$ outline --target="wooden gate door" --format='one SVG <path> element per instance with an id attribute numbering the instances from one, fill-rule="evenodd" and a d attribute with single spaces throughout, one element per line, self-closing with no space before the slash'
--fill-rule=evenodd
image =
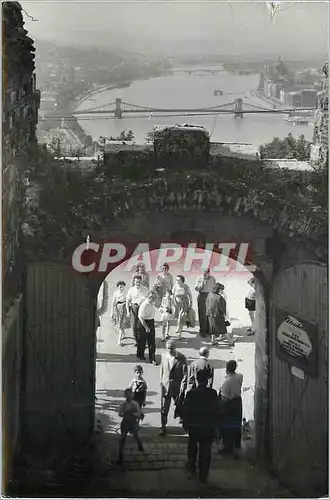
<path id="1" fill-rule="evenodd" d="M 95 349 L 96 343 L 95 326 L 95 309 L 93 297 L 86 287 L 86 280 L 67 266 L 50 263 L 34 263 L 29 265 L 27 271 L 24 346 L 25 389 L 23 400 L 23 442 L 27 451 L 38 447 L 38 454 L 43 449 L 48 455 L 61 449 L 74 448 L 86 445 L 92 436 L 94 425 L 95 385 Z"/>
<path id="2" fill-rule="evenodd" d="M 315 495 L 320 496 L 326 494 L 328 479 L 328 279 L 326 266 L 318 263 L 304 263 L 288 268 L 275 278 L 272 289 L 270 307 L 270 424 L 271 455 L 273 466 L 279 478 L 286 484 L 306 496 Z"/>

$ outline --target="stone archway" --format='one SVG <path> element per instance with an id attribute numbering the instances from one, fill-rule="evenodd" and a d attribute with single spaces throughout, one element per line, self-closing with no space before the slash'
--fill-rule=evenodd
<path id="1" fill-rule="evenodd" d="M 256 375 L 257 379 L 255 396 L 257 439 L 258 448 L 262 456 L 267 448 L 267 420 L 268 402 L 267 398 L 268 386 L 267 343 L 268 327 L 268 289 L 273 276 L 273 270 L 285 267 L 291 259 L 299 260 L 309 258 L 310 252 L 298 245 L 291 238 L 289 251 L 286 245 L 287 240 L 281 240 L 271 224 L 245 214 L 237 215 L 234 210 L 225 211 L 218 207 L 206 209 L 200 206 L 196 208 L 188 206 L 171 210 L 164 207 L 164 211 L 158 211 L 151 206 L 144 206 L 135 212 L 131 210 L 125 213 L 116 213 L 109 223 L 108 219 L 102 223 L 94 221 L 84 235 L 77 235 L 67 241 L 62 242 L 60 247 L 57 242 L 52 241 L 42 248 L 31 245 L 28 249 L 34 261 L 42 253 L 41 259 L 66 264 L 70 263 L 73 251 L 81 243 L 89 232 L 92 241 L 102 245 L 107 242 L 122 242 L 128 247 L 126 259 L 132 255 L 137 245 L 142 242 L 149 242 L 151 250 L 159 247 L 161 242 L 170 242 L 179 236 L 183 244 L 221 242 L 249 243 L 252 247 L 248 262 L 256 266 L 255 273 L 259 283 L 257 290 L 258 303 L 257 310 Z M 118 263 L 110 265 L 103 273 L 90 273 L 87 278 L 89 290 L 92 298 L 91 303 L 95 305 L 98 290 L 105 277 Z M 282 245 L 272 245 L 279 241 Z"/>
<path id="2" fill-rule="evenodd" d="M 268 297 L 267 290 L 272 274 L 273 261 L 267 254 L 267 247 L 274 232 L 268 224 L 261 222 L 257 225 L 253 219 L 221 215 L 215 212 L 203 212 L 197 215 L 192 212 L 156 214 L 148 212 L 136 218 L 118 219 L 112 228 L 105 229 L 101 232 L 91 233 L 91 240 L 102 244 L 106 242 L 118 242 L 125 243 L 128 248 L 126 259 L 130 256 L 141 242 L 149 242 L 150 250 L 158 248 L 161 241 L 170 242 L 178 242 L 184 244 L 193 243 L 202 248 L 209 242 L 245 242 L 251 244 L 252 250 L 246 263 L 255 265 L 256 269 L 254 273 L 258 281 L 257 296 L 257 324 L 256 347 L 257 356 L 255 361 L 257 377 L 256 383 L 255 398 L 256 443 L 259 454 L 263 454 L 266 447 L 265 443 L 267 423 L 267 326 Z M 105 277 L 116 266 L 111 264 L 105 273 L 89 275 L 89 281 L 95 295 Z"/>

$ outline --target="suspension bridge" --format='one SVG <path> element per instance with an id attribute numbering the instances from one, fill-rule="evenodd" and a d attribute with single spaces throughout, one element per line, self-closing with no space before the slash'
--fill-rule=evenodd
<path id="1" fill-rule="evenodd" d="M 246 114 L 274 113 L 281 114 L 291 114 L 298 111 L 314 111 L 314 108 L 287 108 L 281 109 L 258 106 L 244 101 L 244 109 L 242 99 L 238 98 L 231 102 L 215 106 L 211 106 L 202 108 L 158 108 L 138 105 L 125 102 L 121 99 L 117 97 L 116 101 L 99 106 L 77 111 L 73 114 L 77 116 L 82 115 L 102 115 L 105 117 L 112 114 L 114 118 L 122 119 L 123 115 L 128 115 L 144 114 L 150 117 L 155 114 L 158 116 L 187 116 L 225 114 L 233 114 L 235 118 L 242 118 Z"/>

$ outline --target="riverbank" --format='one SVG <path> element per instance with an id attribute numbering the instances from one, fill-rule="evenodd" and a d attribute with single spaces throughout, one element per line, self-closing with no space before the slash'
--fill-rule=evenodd
<path id="1" fill-rule="evenodd" d="M 279 100 L 277 99 L 275 99 L 265 95 L 263 91 L 259 89 L 256 89 L 251 91 L 251 94 L 269 104 L 283 110 L 287 109 L 287 106 Z"/>
<path id="2" fill-rule="evenodd" d="M 74 141 L 76 148 L 82 150 L 84 154 L 90 155 L 99 144 L 86 131 L 79 123 L 75 115 L 75 111 L 86 101 L 92 98 L 93 96 L 98 95 L 103 92 L 110 91 L 116 89 L 121 89 L 129 86 L 133 81 L 146 80 L 153 77 L 148 77 L 145 76 L 141 77 L 137 77 L 133 80 L 120 82 L 115 84 L 109 84 L 96 86 L 80 94 L 76 95 L 72 101 L 68 103 L 68 107 L 62 110 L 62 115 L 66 117 L 64 124 L 60 119 L 61 110 L 56 110 L 60 116 L 56 127 L 60 129 L 63 124 L 65 129 L 66 135 L 68 135 L 68 131 L 72 132 L 72 137 L 77 137 Z M 164 72 L 161 76 L 165 76 Z"/>
<path id="3" fill-rule="evenodd" d="M 115 90 L 120 86 L 112 84 L 109 91 L 104 86 L 93 89 L 93 93 L 81 95 L 80 99 L 76 101 L 76 107 L 81 111 L 91 108 L 106 109 L 108 104 L 120 97 L 126 102 L 141 105 L 145 107 L 178 110 L 172 113 L 139 114 L 129 113 L 123 115 L 121 119 L 116 119 L 112 116 L 102 115 L 79 118 L 80 125 L 96 140 L 101 136 L 109 136 L 118 137 L 121 132 L 131 129 L 137 142 L 144 142 L 147 135 L 152 131 L 155 126 L 171 126 L 186 122 L 192 125 L 204 126 L 212 136 L 212 141 L 219 143 L 245 143 L 253 145 L 257 148 L 262 144 L 271 142 L 275 136 L 282 138 L 286 137 L 291 132 L 295 135 L 304 134 L 306 138 L 310 140 L 311 132 L 306 131 L 306 126 L 300 126 L 298 130 L 283 119 L 282 113 L 261 113 L 266 109 L 272 110 L 275 104 L 258 94 L 257 89 L 259 82 L 258 75 L 232 75 L 224 71 L 214 74 L 185 74 L 184 72 L 172 75 L 171 71 L 159 78 L 152 78 L 136 79 L 126 88 L 122 90 Z M 205 114 L 187 115 L 180 110 L 186 109 L 215 108 L 231 104 L 237 98 L 241 98 L 243 102 L 243 107 L 247 112 L 242 120 L 235 120 L 231 114 L 215 114 L 209 113 Z M 224 93 L 220 96 L 215 96 L 213 91 L 220 87 Z M 252 108 L 260 110 L 260 114 L 248 113 Z M 280 111 L 278 103 L 276 108 Z M 96 95 L 99 89 L 100 93 Z"/>
<path id="4" fill-rule="evenodd" d="M 172 75 L 172 69 L 162 73 L 158 75 L 155 75 L 136 77 L 129 80 L 118 83 L 114 83 L 110 84 L 97 86 L 83 93 L 75 99 L 75 105 L 79 107 L 83 102 L 100 93 L 107 91 L 129 87 L 132 83 L 140 81 L 145 81 L 154 78 L 168 76 Z"/>

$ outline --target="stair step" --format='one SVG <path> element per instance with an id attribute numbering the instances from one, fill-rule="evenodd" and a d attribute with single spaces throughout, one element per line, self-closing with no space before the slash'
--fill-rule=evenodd
<path id="1" fill-rule="evenodd" d="M 141 438 L 144 448 L 143 452 L 138 451 L 136 443 L 132 437 L 128 436 L 124 452 L 124 462 L 126 470 L 144 470 L 184 468 L 187 461 L 187 450 L 188 440 L 187 436 L 169 436 L 165 438 L 155 438 L 151 439 L 142 435 Z M 118 458 L 119 436 L 113 435 L 109 435 L 101 440 L 98 447 L 98 454 L 100 462 L 106 467 L 114 468 Z M 224 456 L 219 453 L 217 445 L 213 443 L 212 450 L 212 465 L 215 469 L 219 467 L 224 468 L 233 463 L 233 459 Z M 246 452 L 245 446 L 243 442 L 242 453 L 243 457 Z"/>

